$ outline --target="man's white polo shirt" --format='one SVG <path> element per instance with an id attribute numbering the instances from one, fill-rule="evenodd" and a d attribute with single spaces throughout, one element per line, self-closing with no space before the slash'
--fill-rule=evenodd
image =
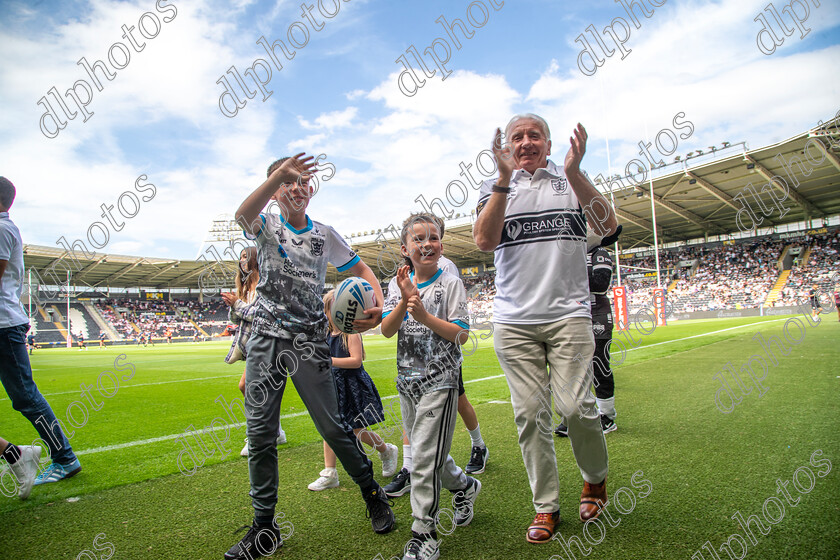
<path id="1" fill-rule="evenodd" d="M 30 322 L 20 301 L 24 268 L 21 236 L 17 226 L 10 220 L 8 212 L 0 212 L 0 260 L 8 260 L 0 285 L 0 328 L 6 328 Z"/>
<path id="2" fill-rule="evenodd" d="M 549 160 L 546 168 L 540 168 L 532 175 L 524 170 L 516 170 L 511 178 L 501 242 L 495 250 L 496 284 L 497 293 L 494 302 L 494 322 L 516 324 L 543 324 L 570 317 L 590 317 L 586 254 L 586 221 L 578 200 L 568 183 L 563 169 Z M 477 210 L 481 210 L 490 198 L 494 179 L 482 183 Z"/>

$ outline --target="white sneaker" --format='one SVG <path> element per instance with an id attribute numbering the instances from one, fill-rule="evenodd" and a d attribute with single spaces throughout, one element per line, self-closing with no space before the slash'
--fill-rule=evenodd
<path id="1" fill-rule="evenodd" d="M 21 499 L 26 499 L 30 494 L 37 474 L 39 469 L 39 463 L 42 451 L 39 446 L 19 446 L 21 453 L 19 460 L 14 464 L 10 466 L 19 484 L 18 495 Z"/>
<path id="2" fill-rule="evenodd" d="M 405 545 L 402 560 L 438 560 L 440 556 L 439 546 L 439 542 L 434 534 L 420 534 L 412 531 L 412 539 Z"/>
<path id="3" fill-rule="evenodd" d="M 395 445 L 388 443 L 386 451 L 380 453 L 380 457 L 382 461 L 382 473 L 383 477 L 390 478 L 396 473 L 397 467 L 397 463 L 399 456 L 398 448 Z"/>
<path id="4" fill-rule="evenodd" d="M 319 473 L 320 477 L 315 481 L 308 485 L 308 489 L 314 491 L 320 491 L 339 486 L 338 474 L 336 468 L 326 468 Z"/>
<path id="5" fill-rule="evenodd" d="M 276 440 L 276 446 L 278 446 L 287 443 L 287 439 L 285 431 L 281 429 L 278 434 Z"/>
<path id="6" fill-rule="evenodd" d="M 244 457 L 248 457 L 249 453 L 249 445 L 248 440 L 249 439 L 245 438 L 245 444 L 241 451 L 240 452 L 240 456 Z"/>

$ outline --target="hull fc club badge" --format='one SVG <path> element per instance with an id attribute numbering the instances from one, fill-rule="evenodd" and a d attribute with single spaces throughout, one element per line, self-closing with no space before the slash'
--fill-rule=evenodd
<path id="1" fill-rule="evenodd" d="M 552 189 L 558 194 L 564 194 L 567 189 L 567 180 L 564 178 L 557 178 L 559 179 L 554 179 L 550 181 Z"/>

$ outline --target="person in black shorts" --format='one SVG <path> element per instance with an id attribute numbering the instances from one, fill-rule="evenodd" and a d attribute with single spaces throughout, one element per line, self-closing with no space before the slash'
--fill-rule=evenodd
<path id="1" fill-rule="evenodd" d="M 104 331 L 100 331 L 99 338 L 99 346 L 100 348 L 104 348 L 106 347 L 105 343 L 106 335 Z"/>
<path id="2" fill-rule="evenodd" d="M 612 281 L 613 262 L 606 248 L 598 246 L 587 252 L 587 267 L 591 297 L 592 328 L 595 341 L 595 349 L 592 362 L 596 400 L 604 434 L 617 430 L 615 422 L 616 413 L 614 399 L 614 380 L 610 367 L 609 345 L 612 339 L 613 317 L 610 302 L 606 295 Z M 561 437 L 568 437 L 568 428 L 562 422 L 555 430 L 555 434 Z"/>
<path id="3" fill-rule="evenodd" d="M 29 333 L 27 337 L 27 344 L 30 356 L 31 355 L 35 346 L 35 338 L 33 334 Z"/>

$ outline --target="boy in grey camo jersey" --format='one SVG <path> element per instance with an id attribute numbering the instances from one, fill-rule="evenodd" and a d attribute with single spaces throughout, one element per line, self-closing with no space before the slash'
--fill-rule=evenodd
<path id="1" fill-rule="evenodd" d="M 246 385 L 245 412 L 250 451 L 248 459 L 252 501 L 255 512 L 254 522 L 245 536 L 225 554 L 225 558 L 243 560 L 272 554 L 283 543 L 275 517 L 279 475 L 275 437 L 278 426 L 278 415 L 287 376 L 291 378 L 319 433 L 329 444 L 350 476 L 360 486 L 375 533 L 385 533 L 394 529 L 394 517 L 384 493 L 373 478 L 372 464 L 357 446 L 351 431 L 347 431 L 339 415 L 334 381 L 331 373 L 329 349 L 326 342 L 327 323 L 321 298 L 328 263 L 368 281 L 374 289 L 377 307 L 364 310 L 368 317 L 354 323 L 360 332 L 375 327 L 381 320 L 382 291 L 375 276 L 332 227 L 311 219 L 305 212 L 313 193 L 308 178 L 317 171 L 313 157 L 301 154 L 274 162 L 269 168 L 267 180 L 246 199 L 236 212 L 236 218 L 248 237 L 256 241 L 260 280 L 256 288 L 258 296 L 251 337 L 246 346 Z M 280 208 L 280 215 L 261 211 L 273 199 Z"/>
<path id="2" fill-rule="evenodd" d="M 431 214 L 421 213 L 410 216 L 404 223 L 401 235 L 401 250 L 408 264 L 398 269 L 397 274 L 390 282 L 383 312 L 382 333 L 387 338 L 399 333 L 397 347 L 397 383 L 404 427 L 412 446 L 413 468 L 411 475 L 412 538 L 407 545 L 403 560 L 424 560 L 438 558 L 439 544 L 436 528 L 440 514 L 440 492 L 442 486 L 453 493 L 454 526 L 467 526 L 472 520 L 474 502 L 481 489 L 481 483 L 463 472 L 449 455 L 457 412 L 459 368 L 462 358 L 460 347 L 469 337 L 469 320 L 465 287 L 460 278 L 443 271 L 438 265 L 442 251 L 440 219 Z"/>

